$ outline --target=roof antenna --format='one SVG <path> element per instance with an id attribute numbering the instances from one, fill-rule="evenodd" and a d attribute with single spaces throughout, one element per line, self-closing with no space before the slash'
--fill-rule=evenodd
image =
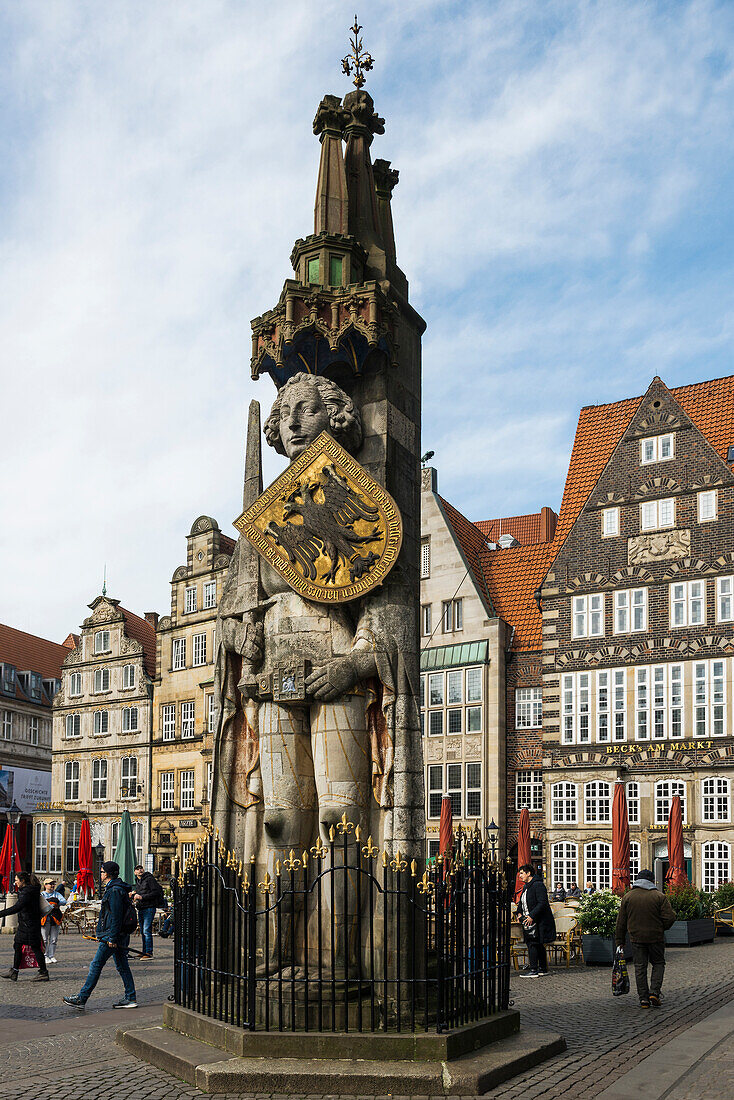
<path id="1" fill-rule="evenodd" d="M 106 587 L 106 562 L 104 566 L 103 578 L 103 582 L 102 595 L 106 597 L 107 590 Z"/>

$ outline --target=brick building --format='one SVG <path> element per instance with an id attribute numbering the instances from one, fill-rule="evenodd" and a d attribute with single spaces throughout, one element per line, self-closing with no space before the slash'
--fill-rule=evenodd
<path id="1" fill-rule="evenodd" d="M 548 571 L 539 587 L 542 607 L 543 781 L 547 874 L 553 881 L 591 878 L 599 888 L 611 882 L 611 805 L 616 779 L 626 783 L 630 816 L 633 869 L 652 866 L 660 885 L 667 867 L 666 827 L 671 798 L 678 793 L 683 801 L 685 853 L 692 882 L 708 891 L 732 875 L 731 783 L 734 776 L 734 739 L 732 735 L 732 657 L 734 642 L 734 377 L 669 390 L 657 377 L 643 396 L 581 410 Z"/>

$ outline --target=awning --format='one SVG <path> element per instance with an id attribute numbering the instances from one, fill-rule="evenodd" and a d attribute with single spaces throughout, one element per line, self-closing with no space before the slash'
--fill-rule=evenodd
<path id="1" fill-rule="evenodd" d="M 486 663 L 488 659 L 488 641 L 483 641 L 435 647 L 422 650 L 420 656 L 420 668 L 421 672 L 437 670 L 466 665 Z"/>

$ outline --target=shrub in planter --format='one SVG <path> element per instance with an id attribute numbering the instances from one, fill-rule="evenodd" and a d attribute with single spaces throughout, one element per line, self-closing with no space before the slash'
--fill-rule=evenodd
<path id="1" fill-rule="evenodd" d="M 689 884 L 675 889 L 668 892 L 667 896 L 676 915 L 677 920 L 681 921 L 698 920 L 712 915 L 713 907 L 713 898 Z"/>
<path id="2" fill-rule="evenodd" d="M 591 895 L 584 895 L 579 911 L 579 921 L 582 932 L 588 935 L 595 935 L 604 938 L 613 938 L 620 905 L 620 898 L 610 891 L 604 890 Z"/>
<path id="3" fill-rule="evenodd" d="M 720 885 L 713 895 L 715 909 L 722 909 L 734 904 L 734 882 L 725 882 Z"/>

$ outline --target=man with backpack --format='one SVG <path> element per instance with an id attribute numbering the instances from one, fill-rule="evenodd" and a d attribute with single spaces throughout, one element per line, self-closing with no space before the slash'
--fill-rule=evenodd
<path id="1" fill-rule="evenodd" d="M 96 930 L 99 947 L 90 965 L 86 982 L 77 996 L 63 997 L 64 1003 L 81 1011 L 95 987 L 106 963 L 112 958 L 124 984 L 124 997 L 112 1007 L 118 1009 L 137 1007 L 135 987 L 127 956 L 130 935 L 137 925 L 137 916 L 129 898 L 129 887 L 119 878 L 119 864 L 107 860 L 101 867 L 101 881 L 106 887 L 102 901 L 101 911 Z"/>
<path id="2" fill-rule="evenodd" d="M 162 887 L 152 873 L 146 872 L 142 865 L 137 865 L 134 869 L 136 885 L 130 896 L 137 909 L 142 941 L 142 954 L 138 957 L 142 960 L 147 960 L 153 958 L 153 947 L 152 926 L 157 908 L 165 908 L 165 900 Z"/>

